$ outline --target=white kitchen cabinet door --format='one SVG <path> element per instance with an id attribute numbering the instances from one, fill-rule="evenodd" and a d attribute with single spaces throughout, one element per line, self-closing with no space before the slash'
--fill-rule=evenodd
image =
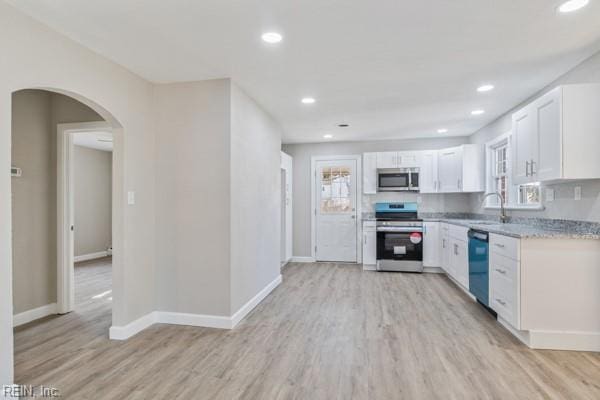
<path id="1" fill-rule="evenodd" d="M 440 267 L 441 263 L 440 222 L 423 222 L 423 234 L 424 238 L 423 243 L 423 265 L 426 267 Z"/>
<path id="2" fill-rule="evenodd" d="M 397 163 L 399 168 L 418 168 L 420 165 L 420 152 L 397 152 Z"/>
<path id="3" fill-rule="evenodd" d="M 532 182 L 531 172 L 531 162 L 534 160 L 537 146 L 536 139 L 536 115 L 533 106 L 528 106 L 512 115 L 513 134 L 512 140 L 513 176 L 513 184 L 523 184 Z"/>
<path id="4" fill-rule="evenodd" d="M 420 193 L 437 193 L 438 189 L 438 151 L 425 151 L 421 156 L 421 160 L 419 178 Z"/>
<path id="5" fill-rule="evenodd" d="M 377 153 L 363 153 L 363 194 L 377 194 Z"/>
<path id="6" fill-rule="evenodd" d="M 451 253 L 451 248 L 449 232 L 449 228 L 447 224 L 444 223 L 440 224 L 441 246 L 441 267 L 447 274 L 451 275 L 451 267 L 450 263 Z"/>
<path id="7" fill-rule="evenodd" d="M 398 152 L 378 152 L 377 155 L 377 169 L 384 168 L 398 168 Z"/>
<path id="8" fill-rule="evenodd" d="M 364 226 L 363 229 L 363 261 L 362 261 L 364 265 L 376 265 L 376 229 L 373 225 L 373 227 Z"/>
<path id="9" fill-rule="evenodd" d="M 462 175 L 462 147 L 457 147 L 441 150 L 438 153 L 438 168 L 439 192 L 446 193 L 459 192 L 461 191 Z"/>
<path id="10" fill-rule="evenodd" d="M 532 164 L 530 168 L 531 175 L 534 181 L 545 181 L 559 179 L 561 176 L 561 163 L 562 157 L 561 150 L 561 90 L 558 88 L 551 91 L 534 102 L 534 109 L 536 113 L 537 127 L 535 142 L 537 142 L 537 150 L 532 160 Z"/>
<path id="11" fill-rule="evenodd" d="M 460 284 L 467 289 L 469 288 L 468 265 L 468 251 L 467 242 L 453 238 L 450 239 L 451 247 L 450 263 L 451 265 L 451 276 Z"/>

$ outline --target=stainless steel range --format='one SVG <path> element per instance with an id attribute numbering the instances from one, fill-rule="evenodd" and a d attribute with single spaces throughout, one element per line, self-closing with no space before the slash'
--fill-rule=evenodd
<path id="1" fill-rule="evenodd" d="M 377 254 L 377 271 L 423 272 L 423 223 L 418 217 L 416 203 L 376 203 Z"/>

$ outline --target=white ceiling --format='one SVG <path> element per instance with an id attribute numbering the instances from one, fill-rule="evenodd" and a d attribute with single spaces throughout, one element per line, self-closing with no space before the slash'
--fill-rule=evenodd
<path id="1" fill-rule="evenodd" d="M 302 0 L 128 0 L 8 0 L 16 7 L 86 46 L 154 82 L 186 81 L 231 77 L 269 111 L 285 127 L 284 143 L 323 141 L 323 134 L 332 133 L 335 140 L 368 140 L 390 138 L 436 137 L 438 128 L 448 128 L 446 135 L 469 135 L 539 90 L 559 76 L 600 49 L 600 1 L 592 0 L 587 7 L 572 14 L 557 14 L 556 8 L 562 0 Z M 278 45 L 265 45 L 259 38 L 264 31 L 280 31 L 285 39 Z M 475 91 L 478 84 L 491 82 L 497 87 L 492 93 L 480 94 Z M 317 103 L 309 106 L 299 103 L 303 96 L 316 97 Z M 484 116 L 472 117 L 469 112 L 476 108 L 485 108 Z M 337 128 L 340 122 L 350 123 L 350 128 Z"/>
<path id="2" fill-rule="evenodd" d="M 108 132 L 100 131 L 88 131 L 84 132 L 79 132 L 74 134 L 74 138 L 73 142 L 75 145 L 89 148 L 99 150 L 111 152 L 113 151 L 113 138 L 112 133 Z"/>

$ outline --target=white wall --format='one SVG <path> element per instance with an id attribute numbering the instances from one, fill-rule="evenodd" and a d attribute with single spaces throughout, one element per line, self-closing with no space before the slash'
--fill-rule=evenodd
<path id="1" fill-rule="evenodd" d="M 555 202 L 545 202 L 545 211 L 509 211 L 509 215 L 526 217 L 582 220 L 600 222 L 600 180 L 590 180 L 542 186 L 555 189 Z M 547 87 L 524 102 L 516 106 L 498 119 L 481 129 L 470 137 L 470 143 L 485 143 L 511 130 L 512 119 L 512 113 L 547 91 L 561 84 L 580 83 L 600 83 L 600 54 L 599 52 L 556 80 Z M 481 195 L 473 194 L 470 199 L 472 212 L 481 213 L 496 213 L 498 212 L 482 209 Z M 574 201 L 574 186 L 582 186 L 582 201 Z"/>
<path id="2" fill-rule="evenodd" d="M 455 146 L 466 143 L 469 138 L 461 137 L 454 138 L 426 139 L 402 140 L 392 140 L 365 142 L 337 142 L 309 144 L 283 144 L 283 150 L 293 157 L 293 256 L 298 257 L 311 257 L 311 252 L 311 203 L 310 198 L 311 186 L 311 156 L 350 155 L 361 154 L 366 152 L 415 150 L 432 150 Z M 422 202 L 419 208 L 423 211 L 442 211 L 463 212 L 469 209 L 468 194 L 454 194 L 436 195 L 421 195 Z M 417 201 L 417 195 L 413 193 L 380 193 L 376 195 L 363 196 L 363 212 L 371 210 L 374 203 L 378 201 Z"/>
<path id="3" fill-rule="evenodd" d="M 157 265 L 157 310 L 175 312 L 226 316 L 230 315 L 230 98 L 230 80 L 223 79 L 201 82 L 157 85 L 154 94 L 157 141 L 156 163 L 157 172 L 156 176 L 157 232 L 155 250 Z"/>
<path id="4" fill-rule="evenodd" d="M 234 84 L 231 88 L 231 271 L 231 313 L 233 314 L 249 300 L 280 275 L 280 261 L 279 257 L 280 241 L 280 193 L 281 177 L 280 173 L 281 153 L 280 154 L 282 129 L 258 104 Z"/>
<path id="5" fill-rule="evenodd" d="M 51 88 L 64 91 L 94 108 L 105 119 L 115 126 L 116 176 L 116 197 L 119 207 L 115 210 L 116 232 L 123 245 L 115 248 L 115 273 L 113 324 L 123 325 L 154 310 L 154 192 L 154 140 L 151 112 L 151 95 L 152 85 L 132 73 L 25 16 L 5 3 L 0 1 L 0 27 L 2 25 L 0 70 L 0 172 L 0 199 L 0 260 L 0 384 L 11 382 L 13 373 L 12 304 L 12 289 L 11 224 L 3 221 L 11 221 L 11 178 L 9 172 L 11 161 L 11 94 L 15 91 L 27 88 Z M 125 190 L 136 190 L 136 206 L 125 206 Z"/>
<path id="6" fill-rule="evenodd" d="M 74 160 L 73 164 L 74 186 L 74 252 L 76 257 L 106 251 L 112 244 L 112 152 L 104 151 L 74 145 Z"/>

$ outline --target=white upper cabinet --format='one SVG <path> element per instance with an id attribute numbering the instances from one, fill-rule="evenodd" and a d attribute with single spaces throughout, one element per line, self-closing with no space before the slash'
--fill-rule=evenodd
<path id="1" fill-rule="evenodd" d="M 445 193 L 452 192 L 459 192 L 461 189 L 462 161 L 462 147 L 457 147 L 441 150 L 438 154 L 438 166 L 439 188 L 439 192 Z"/>
<path id="2" fill-rule="evenodd" d="M 377 155 L 376 167 L 379 169 L 386 168 L 398 168 L 398 152 L 378 152 Z"/>
<path id="3" fill-rule="evenodd" d="M 378 153 L 363 153 L 363 194 L 376 194 L 377 190 L 377 157 Z"/>
<path id="4" fill-rule="evenodd" d="M 484 149 L 483 145 L 473 144 L 468 144 L 452 148 L 441 150 L 438 153 L 438 192 L 444 193 L 461 192 L 481 192 L 485 190 L 485 184 L 484 173 L 485 169 L 484 162 Z"/>
<path id="5" fill-rule="evenodd" d="M 532 134 L 535 125 L 534 118 L 535 113 L 532 105 L 515 113 L 512 118 L 513 130 L 513 175 L 513 180 L 515 184 L 521 184 L 529 182 L 529 174 L 530 164 L 534 157 L 534 139 L 535 135 Z"/>
<path id="6" fill-rule="evenodd" d="M 421 153 L 421 161 L 419 177 L 419 185 L 421 193 L 438 193 L 438 151 L 426 151 Z"/>
<path id="7" fill-rule="evenodd" d="M 600 178 L 600 159 L 597 155 L 597 150 L 600 146 L 600 84 L 577 84 L 557 87 L 513 114 L 512 118 L 513 128 L 513 181 L 518 184 L 545 181 L 555 181 L 571 179 L 593 179 Z"/>
<path id="8" fill-rule="evenodd" d="M 421 152 L 414 151 L 410 152 L 400 151 L 402 152 L 381 152 L 377 153 L 377 168 L 381 169 L 390 168 L 418 168 L 420 165 L 420 156 Z"/>
<path id="9" fill-rule="evenodd" d="M 363 194 L 375 194 L 377 190 L 377 169 L 392 168 L 419 168 L 419 187 L 421 193 L 445 193 L 480 192 L 485 190 L 484 146 L 476 144 L 467 144 L 447 149 L 426 151 L 363 153 Z"/>

